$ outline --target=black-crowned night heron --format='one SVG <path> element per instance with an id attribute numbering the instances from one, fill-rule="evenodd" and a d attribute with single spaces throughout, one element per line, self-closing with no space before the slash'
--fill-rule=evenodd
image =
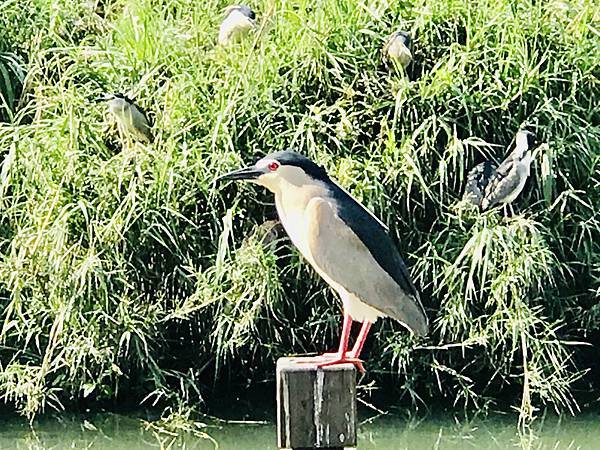
<path id="1" fill-rule="evenodd" d="M 529 176 L 533 149 L 537 144 L 536 134 L 525 130 L 519 130 L 508 149 L 508 157 L 497 167 L 492 161 L 487 161 L 476 166 L 469 172 L 463 198 L 480 207 L 480 211 L 486 211 L 497 205 L 508 205 L 515 200 L 522 191 Z"/>
<path id="2" fill-rule="evenodd" d="M 280 220 L 292 242 L 316 271 L 340 295 L 344 309 L 344 319 L 338 352 L 317 356 L 319 366 L 349 362 L 364 370 L 359 357 L 371 324 L 381 317 L 390 317 L 398 321 L 415 334 L 424 336 L 428 331 L 428 321 L 416 290 L 405 265 L 385 227 L 377 218 L 329 177 L 324 169 L 307 158 L 291 150 L 271 154 L 261 159 L 252 166 L 226 174 L 221 178 L 251 181 L 265 187 L 275 194 L 275 203 Z M 360 332 L 352 349 L 347 351 L 352 320 L 363 323 Z"/>
<path id="3" fill-rule="evenodd" d="M 115 118 L 118 126 L 122 133 L 130 139 L 139 141 L 143 143 L 152 143 L 154 139 L 151 129 L 151 125 L 145 112 L 131 99 L 120 93 L 103 95 L 99 100 L 106 102 L 109 110 Z"/>
<path id="4" fill-rule="evenodd" d="M 405 70 L 412 60 L 411 44 L 412 42 L 410 35 L 406 32 L 402 31 L 396 31 L 390 35 L 384 45 L 383 50 L 384 57 L 392 63 L 397 70 Z"/>
<path id="5" fill-rule="evenodd" d="M 225 17 L 220 26 L 218 38 L 218 44 L 222 46 L 227 46 L 237 41 L 247 34 L 256 27 L 255 20 L 255 13 L 248 5 L 232 5 L 225 9 Z"/>

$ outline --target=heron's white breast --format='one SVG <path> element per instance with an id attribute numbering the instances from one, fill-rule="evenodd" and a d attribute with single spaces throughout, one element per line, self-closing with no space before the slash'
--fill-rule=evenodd
<path id="1" fill-rule="evenodd" d="M 132 123 L 132 114 L 131 107 L 125 100 L 121 99 L 113 99 L 108 103 L 109 111 L 121 121 L 125 124 L 126 123 Z"/>
<path id="2" fill-rule="evenodd" d="M 407 66 L 410 62 L 412 58 L 412 55 L 409 49 L 403 43 L 396 40 L 390 46 L 388 50 L 388 54 L 390 58 L 396 60 L 403 66 Z"/>
<path id="3" fill-rule="evenodd" d="M 504 204 L 508 204 L 514 201 L 519 195 L 522 191 L 526 183 L 530 170 L 530 161 L 524 160 L 517 163 L 515 167 L 517 174 L 519 180 L 517 186 L 500 202 Z"/>
<path id="4" fill-rule="evenodd" d="M 250 19 L 239 11 L 235 10 L 230 13 L 222 23 L 219 32 L 219 36 L 218 40 L 221 45 L 227 45 L 233 40 L 237 39 L 238 37 L 254 28 L 254 24 L 251 19 Z"/>
<path id="5" fill-rule="evenodd" d="M 302 187 L 288 186 L 283 190 L 275 195 L 276 206 L 281 223 L 289 236 L 292 242 L 299 250 L 303 256 L 313 265 L 313 260 L 307 242 L 307 227 L 305 223 L 305 211 L 309 201 L 320 193 L 323 197 L 325 194 L 324 190 L 317 187 L 312 189 L 306 189 Z"/>

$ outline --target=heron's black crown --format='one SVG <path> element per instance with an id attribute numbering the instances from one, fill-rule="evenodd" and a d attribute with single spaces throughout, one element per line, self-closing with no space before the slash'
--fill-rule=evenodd
<path id="1" fill-rule="evenodd" d="M 230 12 L 237 10 L 247 17 L 253 20 L 255 20 L 255 14 L 254 12 L 249 6 L 245 5 L 239 5 L 230 9 Z"/>
<path id="2" fill-rule="evenodd" d="M 117 98 L 125 100 L 128 103 L 133 104 L 134 102 L 133 100 L 122 93 L 116 93 L 112 94 L 114 98 Z"/>
<path id="3" fill-rule="evenodd" d="M 404 31 L 397 31 L 393 34 L 395 38 L 400 38 L 408 48 L 409 46 L 410 48 L 412 40 L 410 34 Z"/>
<path id="4" fill-rule="evenodd" d="M 329 177 L 325 169 L 303 155 L 295 152 L 287 150 L 273 153 L 266 156 L 265 159 L 272 159 L 278 161 L 281 165 L 294 166 L 301 168 L 306 174 L 315 179 L 323 181 L 330 181 Z"/>

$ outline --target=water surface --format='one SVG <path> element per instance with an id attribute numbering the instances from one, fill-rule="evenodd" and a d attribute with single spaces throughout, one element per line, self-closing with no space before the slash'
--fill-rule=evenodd
<path id="1" fill-rule="evenodd" d="M 600 449 L 600 417 L 594 413 L 583 416 L 541 419 L 536 422 L 531 433 L 520 436 L 516 429 L 514 417 L 496 416 L 468 421 L 456 419 L 450 416 L 416 420 L 390 416 L 386 416 L 361 424 L 359 434 L 359 450 L 446 449 L 495 449 L 528 448 L 539 450 L 588 450 Z M 70 415 L 47 417 L 36 422 L 32 428 L 21 418 L 10 416 L 0 419 L 0 449 L 90 449 L 133 450 L 169 448 L 174 449 L 214 449 L 214 444 L 191 433 L 180 432 L 174 435 L 153 432 L 145 429 L 143 421 L 135 416 L 107 413 L 78 416 Z M 221 424 L 210 424 L 202 429 L 218 443 L 218 448 L 224 450 L 275 450 L 275 427 L 271 424 Z"/>

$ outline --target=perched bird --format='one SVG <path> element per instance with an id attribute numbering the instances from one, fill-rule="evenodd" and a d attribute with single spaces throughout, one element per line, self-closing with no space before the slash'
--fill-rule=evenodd
<path id="1" fill-rule="evenodd" d="M 247 180 L 263 186 L 275 194 L 275 203 L 280 220 L 292 242 L 315 270 L 340 295 L 344 308 L 343 327 L 338 351 L 316 357 L 319 366 L 349 362 L 364 370 L 359 357 L 371 324 L 381 317 L 390 317 L 398 321 L 415 334 L 424 335 L 428 332 L 428 321 L 416 290 L 404 263 L 385 227 L 376 217 L 330 178 L 324 169 L 306 157 L 291 151 L 283 151 L 268 155 L 251 166 L 223 175 L 222 179 Z M 352 321 L 362 322 L 362 327 L 353 348 L 347 351 Z"/>
<path id="2" fill-rule="evenodd" d="M 99 100 L 106 102 L 109 110 L 115 118 L 120 129 L 125 136 L 143 143 L 152 143 L 154 139 L 151 129 L 151 125 L 145 113 L 142 108 L 135 104 L 133 100 L 120 93 L 103 95 Z"/>
<path id="3" fill-rule="evenodd" d="M 407 32 L 401 31 L 396 31 L 389 36 L 383 48 L 383 55 L 398 69 L 406 70 L 407 66 L 412 62 L 412 55 L 411 51 L 412 41 L 410 36 Z"/>
<path id="4" fill-rule="evenodd" d="M 485 191 L 491 179 L 496 173 L 497 164 L 492 161 L 488 160 L 475 166 L 467 175 L 467 179 L 463 196 L 463 200 L 467 201 L 475 206 L 480 207 L 485 194 Z"/>
<path id="5" fill-rule="evenodd" d="M 219 29 L 218 44 L 222 46 L 227 46 L 237 41 L 247 34 L 252 30 L 256 28 L 254 11 L 248 5 L 234 5 L 228 7 L 225 11 L 225 17 Z"/>
<path id="6" fill-rule="evenodd" d="M 516 199 L 523 189 L 530 174 L 530 167 L 532 156 L 532 150 L 537 144 L 536 134 L 525 130 L 520 130 L 509 148 L 509 156 L 500 164 L 491 177 L 485 189 L 485 193 L 480 204 L 481 211 L 485 211 L 497 205 L 508 205 Z"/>

